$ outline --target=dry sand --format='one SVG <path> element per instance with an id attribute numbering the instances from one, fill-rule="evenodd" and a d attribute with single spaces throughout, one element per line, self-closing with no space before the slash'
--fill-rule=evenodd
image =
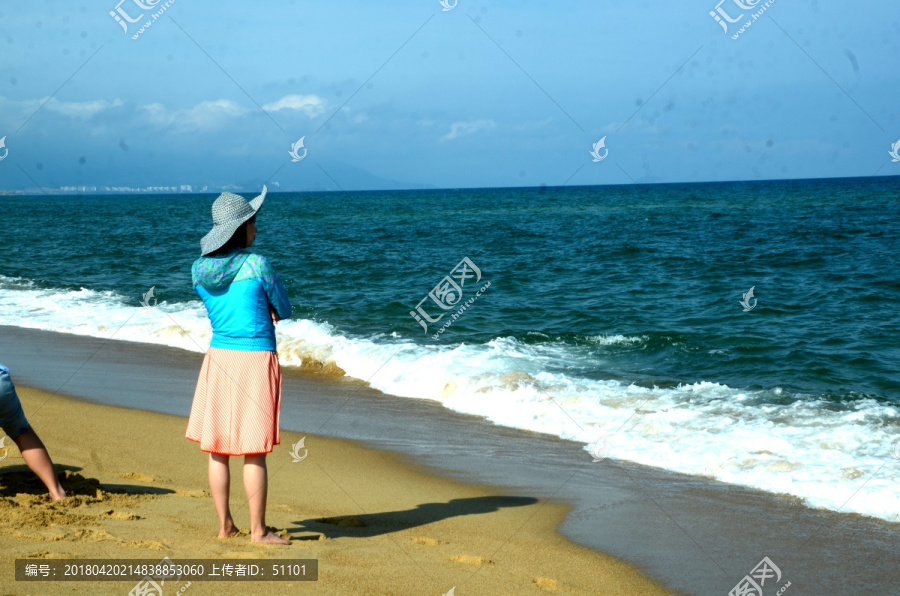
<path id="1" fill-rule="evenodd" d="M 269 457 L 268 525 L 293 542 L 287 548 L 249 544 L 246 498 L 241 480 L 241 458 L 232 458 L 232 510 L 243 535 L 230 539 L 216 539 L 217 521 L 206 479 L 207 456 L 184 437 L 186 418 L 87 403 L 18 386 L 26 415 L 48 448 L 71 497 L 54 504 L 39 481 L 29 472 L 14 445 L 0 465 L 0 594 L 128 594 L 135 582 L 17 583 L 14 578 L 15 558 L 185 559 L 312 558 L 319 560 L 318 582 L 193 582 L 183 593 L 191 596 L 205 594 L 446 594 L 454 587 L 453 596 L 519 594 L 671 594 L 629 564 L 574 544 L 555 531 L 569 509 L 565 506 L 487 486 L 472 485 L 440 478 L 405 461 L 402 455 L 366 448 L 351 442 L 309 435 L 305 438 L 306 459 L 294 464 L 289 450 L 303 435 L 282 433 L 282 442 Z"/>

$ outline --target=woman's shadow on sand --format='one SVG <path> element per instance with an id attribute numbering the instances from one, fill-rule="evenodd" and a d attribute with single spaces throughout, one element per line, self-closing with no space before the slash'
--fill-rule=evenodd
<path id="1" fill-rule="evenodd" d="M 529 497 L 493 496 L 472 498 L 454 499 L 446 503 L 426 503 L 407 510 L 311 519 L 293 522 L 295 526 L 287 529 L 292 534 L 299 532 L 315 532 L 317 536 L 301 536 L 294 539 L 317 539 L 320 533 L 328 538 L 349 537 L 370 537 L 391 533 L 425 525 L 453 517 L 496 512 L 502 508 L 526 506 L 538 503 L 537 499 Z"/>

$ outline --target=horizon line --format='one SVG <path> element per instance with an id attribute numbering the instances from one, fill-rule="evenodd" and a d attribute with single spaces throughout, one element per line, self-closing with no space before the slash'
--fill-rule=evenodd
<path id="1" fill-rule="evenodd" d="M 823 180 L 850 180 L 900 177 L 900 173 L 877 175 L 837 176 L 801 178 L 749 179 L 657 182 L 642 182 L 595 184 L 586 184 L 491 186 L 423 187 L 417 188 L 320 189 L 301 189 L 287 190 L 275 189 L 268 191 L 272 194 L 293 193 L 354 193 L 377 192 L 403 192 L 473 190 L 589 188 L 595 187 L 687 185 L 725 184 L 810 181 Z M 107 195 L 118 196 L 141 195 L 145 196 L 214 194 L 226 191 L 255 192 L 260 188 L 268 185 L 264 183 L 258 187 L 246 188 L 232 184 L 220 185 L 201 185 L 205 187 L 214 186 L 218 190 L 201 190 L 149 191 L 137 189 L 131 191 L 103 190 L 97 185 L 76 185 L 71 188 L 92 188 L 96 190 L 62 190 L 69 187 L 61 187 L 50 189 L 27 188 L 22 190 L 0 189 L 0 196 L 28 196 L 57 194 L 76 195 Z M 144 188 L 153 188 L 187 186 L 189 185 L 177 185 L 148 185 Z M 103 185 L 105 189 L 112 185 Z"/>

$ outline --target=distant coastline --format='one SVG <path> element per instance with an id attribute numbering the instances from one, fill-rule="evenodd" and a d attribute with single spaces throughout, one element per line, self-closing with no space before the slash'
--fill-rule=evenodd
<path id="1" fill-rule="evenodd" d="M 273 193 L 362 193 L 395 192 L 482 190 L 494 191 L 535 189 L 543 192 L 554 189 L 637 187 L 676 187 L 739 184 L 757 184 L 855 181 L 898 178 L 897 174 L 878 175 L 821 177 L 692 181 L 638 181 L 628 184 L 615 183 L 599 184 L 528 185 L 499 187 L 458 187 L 438 188 L 428 185 L 416 185 L 379 179 L 382 183 L 355 187 L 350 186 L 333 188 L 317 185 L 302 187 L 290 187 L 286 184 L 261 180 L 245 181 L 239 184 L 198 184 L 150 185 L 138 187 L 110 185 L 69 185 L 55 188 L 35 187 L 26 187 L 15 190 L 0 190 L 0 196 L 29 195 L 85 195 L 210 194 L 225 192 L 245 193 L 258 191 L 265 183 Z"/>

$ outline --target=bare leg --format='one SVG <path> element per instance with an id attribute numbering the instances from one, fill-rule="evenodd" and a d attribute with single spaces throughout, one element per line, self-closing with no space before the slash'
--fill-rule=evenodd
<path id="1" fill-rule="evenodd" d="M 246 455 L 243 472 L 245 489 L 248 497 L 251 525 L 251 542 L 287 545 L 291 542 L 281 538 L 268 530 L 265 524 L 265 519 L 267 495 L 267 471 L 265 454 L 259 455 Z"/>
<path id="2" fill-rule="evenodd" d="M 219 538 L 226 538 L 238 534 L 238 530 L 231 515 L 229 504 L 230 486 L 229 456 L 225 455 L 210 453 L 209 464 L 209 482 L 214 502 L 220 522 Z"/>
<path id="3" fill-rule="evenodd" d="M 13 439 L 20 451 L 26 464 L 42 481 L 48 489 L 51 497 L 57 501 L 65 497 L 66 493 L 60 484 L 49 455 L 43 443 L 33 429 L 29 429 Z"/>

